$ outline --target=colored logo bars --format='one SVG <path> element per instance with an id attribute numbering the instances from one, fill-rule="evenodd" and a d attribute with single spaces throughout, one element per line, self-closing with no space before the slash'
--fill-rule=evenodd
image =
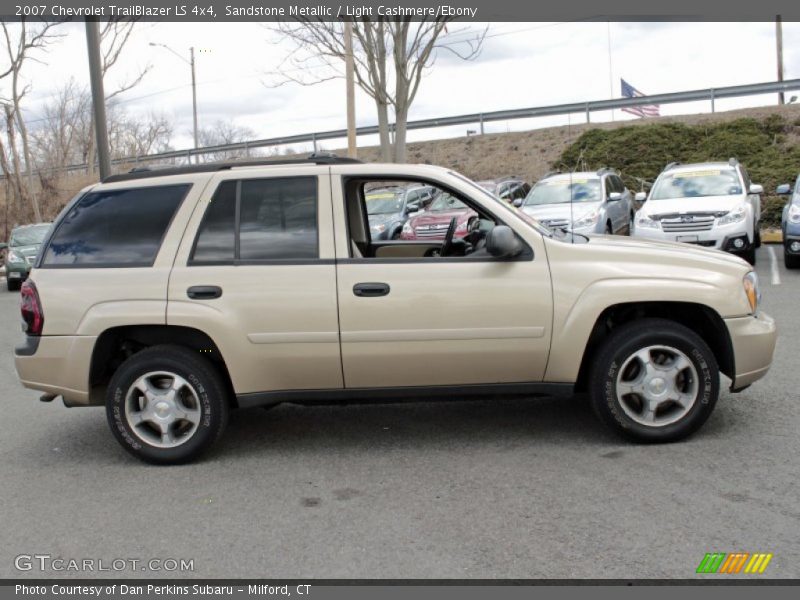
<path id="1" fill-rule="evenodd" d="M 762 574 L 766 569 L 773 556 L 773 553 L 706 553 L 703 559 L 697 568 L 695 573 L 708 574 L 737 574 L 741 573 L 750 574 Z"/>

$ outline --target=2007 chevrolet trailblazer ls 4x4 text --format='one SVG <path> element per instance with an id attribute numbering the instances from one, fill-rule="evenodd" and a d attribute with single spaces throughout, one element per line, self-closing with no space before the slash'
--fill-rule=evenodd
<path id="1" fill-rule="evenodd" d="M 158 463 L 184 463 L 208 448 L 224 431 L 230 409 L 285 402 L 323 402 L 471 396 L 502 393 L 527 395 L 587 392 L 599 419 L 628 438 L 661 443 L 683 438 L 700 427 L 715 407 L 724 373 L 738 392 L 768 372 L 776 341 L 775 321 L 759 310 L 758 277 L 742 259 L 715 250 L 625 238 L 553 233 L 457 173 L 433 166 L 364 164 L 327 155 L 306 160 L 205 165 L 113 176 L 79 193 L 60 214 L 21 293 L 26 342 L 16 349 L 16 368 L 23 385 L 45 392 L 44 400 L 60 395 L 68 406 L 105 405 L 111 430 L 125 449 L 143 460 Z M 466 234 L 455 237 L 455 217 L 442 240 L 372 239 L 365 202 L 365 188 L 419 183 L 456 198 L 475 212 Z"/>

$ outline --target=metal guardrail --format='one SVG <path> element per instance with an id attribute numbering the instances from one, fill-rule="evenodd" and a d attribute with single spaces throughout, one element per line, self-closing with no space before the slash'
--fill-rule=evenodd
<path id="1" fill-rule="evenodd" d="M 771 82 L 660 94 L 631 98 L 601 100 L 536 107 L 467 114 L 455 116 L 416 120 L 407 122 L 407 130 L 414 130 L 478 123 L 483 134 L 483 124 L 487 122 L 526 118 L 584 113 L 588 124 L 592 112 L 611 110 L 651 104 L 669 104 L 707 100 L 711 101 L 713 113 L 715 100 L 720 99 L 800 90 L 800 79 L 793 79 L 780 82 Z M 112 160 L 112 165 L 127 164 L 184 158 L 188 160 L 193 156 L 224 152 L 248 152 L 252 149 L 310 142 L 316 146 L 318 141 L 346 138 L 347 129 L 328 131 L 277 137 L 193 149 L 177 150 L 142 156 L 129 157 Z M 357 128 L 356 134 L 361 136 L 379 134 L 378 125 Z M 61 171 L 86 170 L 87 164 L 66 166 Z"/>

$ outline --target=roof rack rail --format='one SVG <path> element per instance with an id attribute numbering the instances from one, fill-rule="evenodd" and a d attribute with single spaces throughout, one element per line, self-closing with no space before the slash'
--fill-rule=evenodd
<path id="1" fill-rule="evenodd" d="M 677 161 L 667 164 L 664 168 L 664 171 L 666 171 L 681 165 L 681 163 Z"/>
<path id="2" fill-rule="evenodd" d="M 361 163 L 361 161 L 351 158 L 339 157 L 332 153 L 313 153 L 306 158 L 286 159 L 260 159 L 237 161 L 215 162 L 175 167 L 135 167 L 127 173 L 111 175 L 103 179 L 101 183 L 113 183 L 162 176 L 191 174 L 229 170 L 240 167 L 270 166 L 311 164 L 318 165 L 351 164 Z"/>

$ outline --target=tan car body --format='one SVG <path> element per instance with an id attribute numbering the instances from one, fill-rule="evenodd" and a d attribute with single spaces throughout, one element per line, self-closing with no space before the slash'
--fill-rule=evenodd
<path id="1" fill-rule="evenodd" d="M 673 244 L 597 236 L 588 243 L 567 243 L 533 227 L 511 207 L 491 199 L 458 176 L 438 167 L 411 165 L 351 164 L 327 166 L 261 166 L 102 184 L 94 188 L 122 188 L 171 183 L 192 183 L 192 187 L 174 217 L 152 268 L 35 268 L 32 273 L 45 314 L 44 330 L 33 353 L 17 352 L 15 367 L 24 386 L 63 397 L 67 405 L 102 405 L 104 389 L 90 384 L 98 339 L 113 328 L 146 326 L 191 328 L 208 337 L 223 361 L 237 399 L 276 392 L 543 383 L 573 384 L 578 380 L 594 327 L 610 307 L 670 302 L 704 306 L 723 325 L 732 356 L 731 388 L 743 388 L 765 374 L 772 360 L 777 329 L 769 316 L 751 311 L 742 283 L 750 268 L 744 261 L 720 252 Z M 534 254 L 530 260 L 414 259 L 395 248 L 393 258 L 353 259 L 349 235 L 364 235 L 347 222 L 342 178 L 346 176 L 409 178 L 450 188 L 470 198 L 515 231 Z M 224 179 L 317 176 L 318 182 L 319 260 L 251 265 L 197 266 L 188 264 L 195 236 L 213 192 Z M 351 291 L 356 282 L 388 282 L 392 293 L 382 298 L 358 298 Z M 189 300 L 187 287 L 216 284 L 225 292 L 214 300 Z"/>

